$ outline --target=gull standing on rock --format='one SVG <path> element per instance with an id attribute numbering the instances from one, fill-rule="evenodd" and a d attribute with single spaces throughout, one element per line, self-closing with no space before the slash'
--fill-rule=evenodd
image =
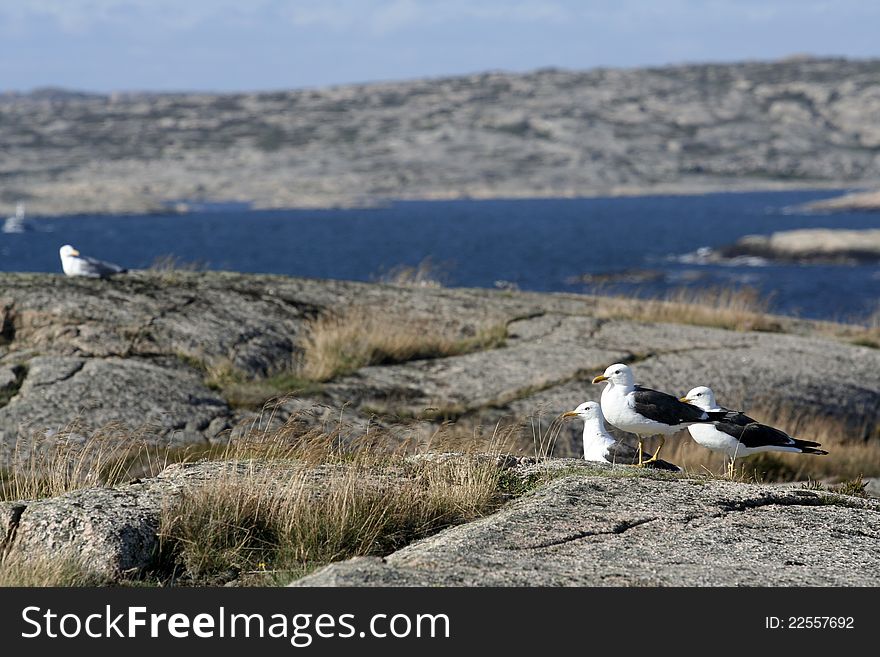
<path id="1" fill-rule="evenodd" d="M 696 423 L 707 423 L 721 417 L 721 413 L 711 413 L 681 401 L 676 396 L 635 385 L 633 373 L 627 365 L 618 363 L 608 367 L 603 374 L 594 378 L 592 384 L 604 382 L 608 383 L 601 395 L 601 409 L 608 422 L 619 429 L 637 435 L 639 442 L 638 450 L 639 456 L 637 465 L 655 462 L 665 442 L 665 437 Z M 643 439 L 658 435 L 662 438 L 660 444 L 650 460 L 643 460 Z"/>
<path id="2" fill-rule="evenodd" d="M 592 400 L 579 405 L 575 410 L 564 413 L 563 418 L 578 417 L 584 421 L 583 440 L 584 460 L 632 465 L 639 463 L 639 451 L 630 445 L 619 442 L 607 432 L 604 418 L 600 404 Z M 661 460 L 651 462 L 655 468 L 676 471 L 680 471 L 679 467 Z"/>
<path id="3" fill-rule="evenodd" d="M 733 462 L 738 455 L 744 457 L 760 452 L 771 451 L 826 455 L 826 451 L 819 449 L 820 443 L 796 439 L 778 429 L 760 423 L 743 413 L 718 406 L 713 392 L 709 387 L 702 386 L 691 389 L 680 401 L 695 405 L 706 412 L 723 414 L 719 420 L 709 424 L 695 424 L 687 428 L 695 442 L 711 450 L 725 453 L 731 460 L 731 470 Z"/>
<path id="4" fill-rule="evenodd" d="M 102 261 L 89 257 L 83 256 L 72 245 L 63 245 L 59 251 L 64 275 L 74 277 L 107 278 L 116 274 L 126 273 L 127 269 L 115 264 Z"/>

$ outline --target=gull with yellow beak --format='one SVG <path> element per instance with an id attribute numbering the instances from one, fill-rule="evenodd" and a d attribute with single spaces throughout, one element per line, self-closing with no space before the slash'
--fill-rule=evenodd
<path id="1" fill-rule="evenodd" d="M 583 440 L 584 460 L 617 464 L 633 465 L 638 463 L 640 453 L 632 446 L 618 441 L 607 431 L 602 411 L 599 403 L 592 401 L 588 401 L 579 405 L 576 409 L 563 414 L 563 418 L 579 418 L 584 421 Z M 680 471 L 679 467 L 661 460 L 650 463 L 654 468 L 675 471 Z"/>
<path id="2" fill-rule="evenodd" d="M 112 275 L 126 273 L 126 269 L 118 265 L 83 256 L 72 245 L 63 245 L 59 251 L 63 271 L 66 276 L 75 277 L 108 278 Z"/>
<path id="3" fill-rule="evenodd" d="M 820 443 L 797 439 L 778 429 L 760 423 L 741 412 L 721 407 L 716 402 L 714 393 L 709 387 L 702 386 L 691 389 L 680 401 L 694 405 L 708 412 L 719 412 L 723 414 L 721 419 L 710 424 L 696 424 L 687 428 L 695 442 L 711 450 L 722 452 L 730 458 L 729 469 L 732 473 L 734 459 L 765 451 L 789 452 L 820 455 L 827 455 L 826 451 L 819 449 Z"/>
<path id="4" fill-rule="evenodd" d="M 637 466 L 656 461 L 667 437 L 695 423 L 710 423 L 724 414 L 708 412 L 681 401 L 678 397 L 634 384 L 634 374 L 627 365 L 618 363 L 608 367 L 603 374 L 594 378 L 593 384 L 608 382 L 601 396 L 601 409 L 608 422 L 619 429 L 637 435 L 639 442 L 638 450 L 639 456 Z M 659 435 L 662 440 L 651 458 L 643 461 L 643 439 Z"/>

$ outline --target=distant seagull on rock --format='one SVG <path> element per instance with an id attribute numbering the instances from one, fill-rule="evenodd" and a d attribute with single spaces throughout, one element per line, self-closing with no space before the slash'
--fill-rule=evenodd
<path id="1" fill-rule="evenodd" d="M 107 278 L 113 275 L 127 272 L 127 269 L 115 264 L 80 255 L 79 251 L 70 245 L 64 245 L 59 250 L 63 270 L 66 276 L 76 277 Z"/>
<path id="2" fill-rule="evenodd" d="M 744 457 L 760 452 L 770 451 L 825 455 L 826 451 L 819 449 L 820 443 L 796 439 L 778 429 L 760 423 L 743 413 L 718 406 L 713 392 L 709 387 L 701 386 L 692 389 L 681 401 L 692 404 L 709 413 L 723 413 L 720 420 L 707 424 L 696 424 L 688 427 L 688 431 L 696 442 L 706 448 L 726 454 L 732 461 L 737 457 Z"/>
<path id="3" fill-rule="evenodd" d="M 599 402 L 589 401 L 579 405 L 575 410 L 564 413 L 563 418 L 578 417 L 584 421 L 583 440 L 583 451 L 585 460 L 630 465 L 638 464 L 639 458 L 639 451 L 630 445 L 619 442 L 607 432 L 604 417 Z M 680 471 L 679 467 L 659 459 L 650 463 L 654 468 L 675 471 Z"/>
<path id="4" fill-rule="evenodd" d="M 639 457 L 637 465 L 655 462 L 665 442 L 665 437 L 696 423 L 709 423 L 716 417 L 721 418 L 721 413 L 713 414 L 681 401 L 676 396 L 635 385 L 633 373 L 627 365 L 618 363 L 608 367 L 603 374 L 594 378 L 592 384 L 604 382 L 608 383 L 601 396 L 601 409 L 608 422 L 617 428 L 637 435 L 639 442 Z M 662 438 L 660 444 L 651 459 L 643 460 L 642 439 L 658 435 Z"/>

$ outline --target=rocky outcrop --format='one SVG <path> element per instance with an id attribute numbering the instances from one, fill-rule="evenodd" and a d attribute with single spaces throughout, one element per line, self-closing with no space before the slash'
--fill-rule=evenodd
<path id="1" fill-rule="evenodd" d="M 832 198 L 808 203 L 803 206 L 805 210 L 817 212 L 837 212 L 860 211 L 880 211 L 880 191 L 872 191 L 868 192 L 860 192 L 848 194 Z"/>
<path id="2" fill-rule="evenodd" d="M 880 261 L 880 229 L 853 230 L 845 229 L 799 229 L 795 230 L 776 232 L 768 236 L 760 235 L 751 235 L 745 236 L 732 245 L 718 250 L 717 255 L 721 258 L 755 257 L 792 262 L 851 264 Z"/>
<path id="3" fill-rule="evenodd" d="M 173 464 L 164 469 L 158 476 L 114 487 L 88 487 L 53 498 L 0 503 L 0 553 L 18 563 L 26 563 L 29 558 L 45 560 L 74 558 L 96 573 L 112 580 L 135 579 L 160 566 L 160 526 L 163 510 L 184 490 L 193 490 L 202 483 L 252 467 L 241 464 L 205 461 L 197 463 Z M 274 466 L 282 473 L 288 471 L 282 466 Z"/>
<path id="4" fill-rule="evenodd" d="M 518 496 L 490 516 L 446 530 L 381 558 L 360 558 L 332 564 L 294 583 L 298 586 L 382 586 L 581 585 L 744 585 L 748 586 L 805 585 L 871 585 L 880 560 L 876 550 L 880 520 L 880 501 L 791 486 L 761 486 L 567 459 L 493 458 L 497 461 L 507 488 Z M 288 482 L 294 463 L 201 462 L 171 465 L 156 477 L 109 488 L 92 487 L 44 500 L 0 503 L 0 553 L 21 567 L 34 560 L 75 558 L 93 572 L 113 582 L 176 571 L 173 554 L 160 550 L 162 513 L 181 493 L 230 475 L 265 467 L 265 473 Z M 328 479 L 321 465 L 307 481 L 318 489 Z M 486 458 L 448 454 L 423 454 L 418 459 Z M 386 476 L 377 485 L 394 485 Z"/>
<path id="5" fill-rule="evenodd" d="M 497 73 L 282 92 L 227 94 L 42 94 L 0 97 L 0 205 L 26 201 L 31 215 L 175 211 L 213 201 L 251 202 L 260 208 L 367 204 L 390 198 L 534 197 L 798 187 L 845 186 L 880 182 L 880 130 L 877 125 L 878 60 L 808 59 L 791 61 L 675 66 L 645 69 L 542 70 L 524 74 Z"/>
<path id="6" fill-rule="evenodd" d="M 813 491 L 643 474 L 639 476 L 615 476 L 615 470 L 625 466 L 589 466 L 569 461 L 556 466 L 568 469 L 568 474 L 520 498 L 492 516 L 444 531 L 383 558 L 358 558 L 328 566 L 293 583 L 298 586 L 871 586 L 880 561 L 876 548 L 880 533 L 880 502 Z"/>
<path id="7" fill-rule="evenodd" d="M 609 318 L 601 298 L 571 295 L 392 286 L 224 273 L 136 273 L 108 281 L 79 280 L 41 274 L 3 274 L 1 307 L 7 313 L 7 339 L 0 347 L 0 462 L 7 462 L 12 444 L 31 432 L 55 432 L 74 422 L 81 433 L 115 422 L 152 439 L 174 443 L 205 443 L 224 439 L 231 427 L 251 425 L 258 415 L 249 409 L 231 407 L 221 391 L 206 385 L 211 371 L 234 371 L 244 385 L 290 369 L 301 355 L 303 336 L 311 319 L 323 313 L 340 313 L 353 306 L 374 310 L 399 322 L 419 322 L 465 340 L 488 326 L 506 326 L 507 338 L 501 347 L 452 356 L 364 368 L 312 388 L 305 397 L 294 384 L 265 396 L 294 395 L 272 415 L 279 423 L 298 413 L 311 423 L 342 418 L 352 423 L 414 424 L 429 436 L 448 418 L 468 427 L 514 424 L 539 413 L 553 418 L 602 392 L 589 381 L 613 361 L 631 362 L 643 384 L 683 394 L 695 385 L 710 384 L 728 407 L 789 407 L 838 418 L 855 427 L 874 426 L 880 405 L 880 351 L 829 339 L 805 322 L 796 323 L 798 334 L 747 332 Z M 573 423 L 563 428 L 556 455 L 576 455 L 579 430 Z"/>

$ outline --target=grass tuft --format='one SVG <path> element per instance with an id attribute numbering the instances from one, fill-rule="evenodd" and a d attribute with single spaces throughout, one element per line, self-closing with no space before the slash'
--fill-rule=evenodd
<path id="1" fill-rule="evenodd" d="M 157 462 L 151 467 L 147 467 L 153 458 L 159 459 L 160 447 L 150 447 L 143 436 L 134 434 L 122 424 L 109 424 L 94 432 L 84 432 L 73 423 L 62 431 L 50 434 L 40 433 L 19 437 L 6 457 L 8 465 L 0 470 L 0 500 L 28 500 L 58 496 L 76 489 L 92 486 L 112 486 L 132 478 L 134 471 L 156 473 L 161 467 Z"/>
<path id="2" fill-rule="evenodd" d="M 326 381 L 352 372 L 365 366 L 394 364 L 419 359 L 448 357 L 478 350 L 503 346 L 507 333 L 505 326 L 488 326 L 471 338 L 463 338 L 439 327 L 431 321 L 405 321 L 374 310 L 355 308 L 341 315 L 324 315 L 312 321 L 303 344 L 304 352 L 301 374 L 303 378 L 314 381 Z"/>
<path id="3" fill-rule="evenodd" d="M 218 364 L 209 366 L 199 365 L 205 374 L 204 383 L 210 388 L 219 392 L 231 407 L 252 410 L 259 410 L 270 400 L 284 396 L 295 395 L 302 397 L 309 396 L 319 393 L 323 387 L 319 383 L 305 378 L 292 370 L 286 370 L 266 377 L 248 378 L 229 361 L 224 361 Z"/>
<path id="4" fill-rule="evenodd" d="M 442 288 L 447 277 L 444 267 L 437 265 L 430 256 L 422 260 L 419 264 L 414 266 L 402 265 L 393 268 L 379 278 L 379 282 L 400 287 L 433 288 Z"/>
<path id="5" fill-rule="evenodd" d="M 680 289 L 667 294 L 664 298 L 638 299 L 627 297 L 602 297 L 597 310 L 597 316 L 618 319 L 630 319 L 640 321 L 699 325 L 741 331 L 761 331 L 778 332 L 783 329 L 777 318 L 769 314 L 770 300 L 761 296 L 756 289 L 749 287 L 740 288 Z"/>
<path id="6" fill-rule="evenodd" d="M 0 587 L 73 587 L 106 586 L 111 583 L 109 578 L 91 570 L 83 557 L 75 555 L 65 558 L 28 555 L 24 556 L 17 553 L 10 553 L 0 558 Z"/>
<path id="7" fill-rule="evenodd" d="M 340 433 L 314 431 L 301 436 L 284 426 L 279 431 L 253 435 L 229 447 L 223 457 L 221 474 L 188 487 L 164 509 L 160 532 L 166 561 L 179 562 L 192 580 L 203 581 L 231 571 L 253 581 L 284 581 L 332 561 L 362 555 L 383 555 L 448 526 L 470 520 L 494 510 L 504 498 L 499 484 L 500 466 L 495 458 L 409 458 L 401 451 L 389 452 L 387 439 L 348 441 Z"/>

